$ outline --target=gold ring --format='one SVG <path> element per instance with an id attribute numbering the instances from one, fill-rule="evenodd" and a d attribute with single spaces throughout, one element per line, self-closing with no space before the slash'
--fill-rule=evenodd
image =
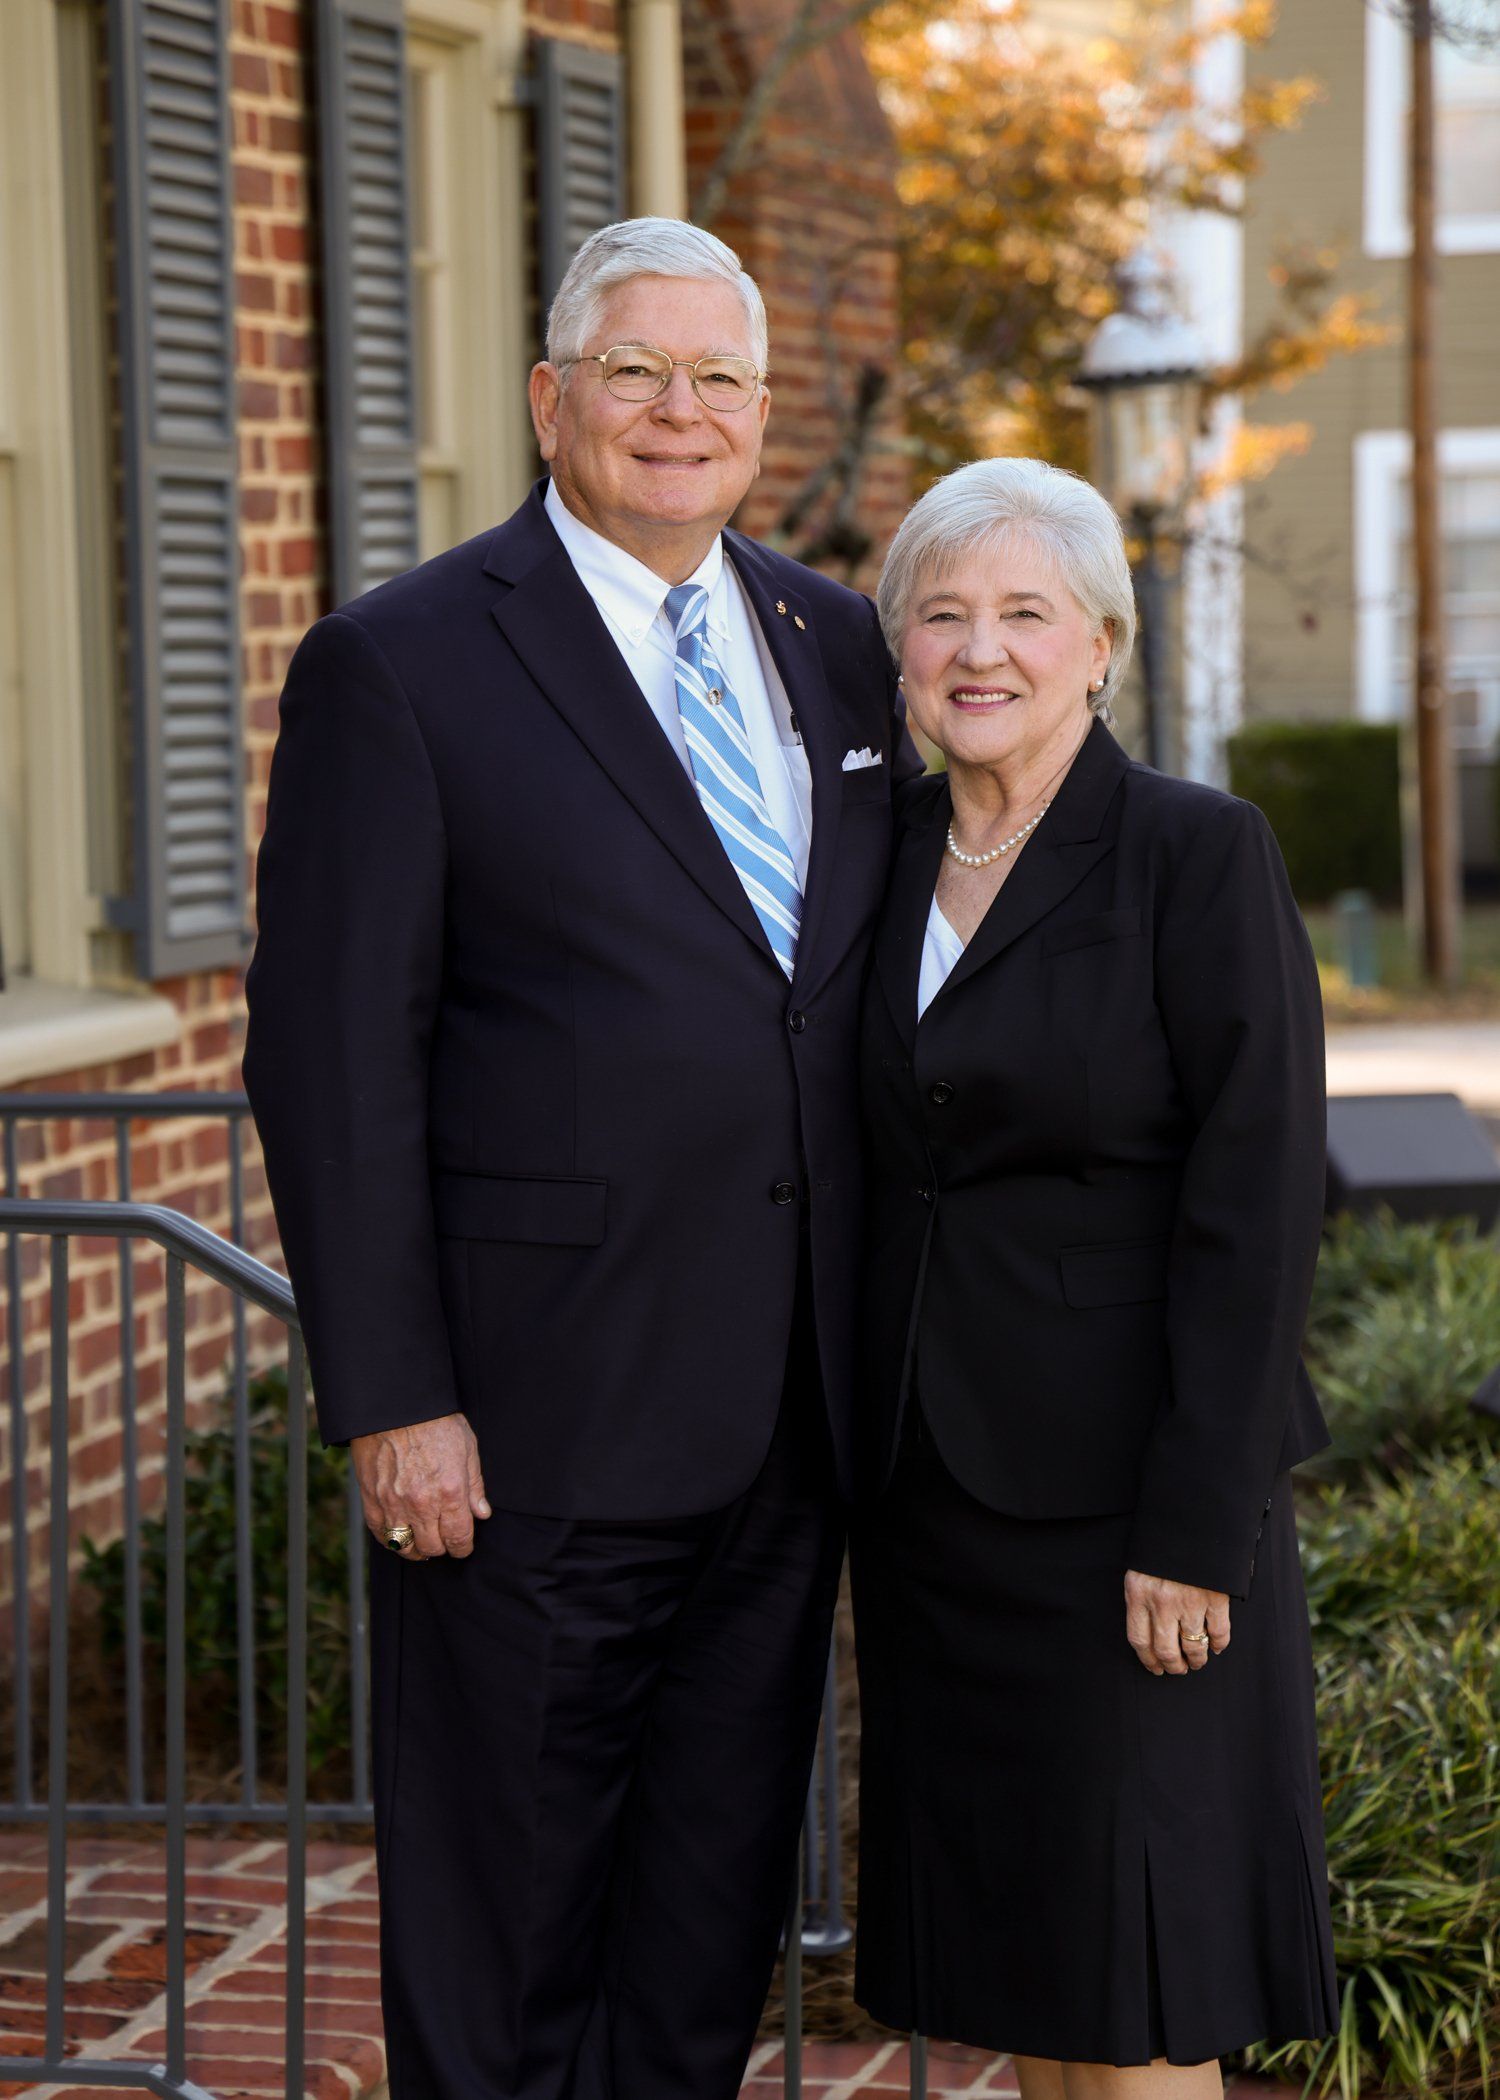
<path id="1" fill-rule="evenodd" d="M 383 1543 L 392 1551 L 399 1554 L 414 1545 L 414 1528 L 409 1524 L 404 1523 L 391 1527 L 383 1533 Z"/>
<path id="2" fill-rule="evenodd" d="M 1207 1643 L 1210 1638 L 1209 1634 L 1205 1631 L 1198 1633 L 1183 1633 L 1180 1637 L 1182 1641 L 1200 1644 Z"/>

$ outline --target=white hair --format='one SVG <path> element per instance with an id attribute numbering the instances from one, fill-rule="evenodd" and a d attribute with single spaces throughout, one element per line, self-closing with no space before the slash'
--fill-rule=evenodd
<path id="1" fill-rule="evenodd" d="M 575 253 L 552 301 L 547 322 L 546 349 L 548 361 L 558 364 L 580 356 L 595 329 L 608 292 L 641 275 L 732 283 L 743 306 L 757 366 L 764 372 L 768 361 L 768 326 L 762 294 L 733 249 L 707 231 L 688 222 L 665 217 L 640 217 L 612 223 L 591 235 Z"/>
<path id="2" fill-rule="evenodd" d="M 1120 521 L 1103 496 L 1081 477 L 1033 458 L 994 458 L 971 462 L 937 482 L 907 513 L 889 549 L 877 590 L 877 606 L 888 646 L 896 657 L 919 582 L 950 572 L 962 560 L 1015 533 L 1046 556 L 1096 632 L 1108 627 L 1111 639 L 1110 658 L 1100 693 L 1088 695 L 1090 710 L 1110 721 L 1112 704 L 1130 662 L 1136 627 L 1134 592 Z"/>

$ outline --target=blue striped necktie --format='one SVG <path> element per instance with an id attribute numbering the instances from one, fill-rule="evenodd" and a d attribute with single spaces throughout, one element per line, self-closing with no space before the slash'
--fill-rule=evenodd
<path id="1" fill-rule="evenodd" d="M 706 628 L 709 594 L 702 585 L 682 584 L 668 591 L 664 605 L 676 633 L 676 693 L 693 775 L 702 804 L 789 979 L 793 974 L 802 902 L 795 863 L 769 812 L 739 704 L 709 646 Z"/>

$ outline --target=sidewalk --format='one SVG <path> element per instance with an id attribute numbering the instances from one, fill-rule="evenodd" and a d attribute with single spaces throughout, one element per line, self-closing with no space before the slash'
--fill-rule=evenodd
<path id="1" fill-rule="evenodd" d="M 1500 1021 L 1373 1023 L 1330 1030 L 1327 1059 L 1328 1085 L 1330 1094 L 1457 1093 L 1476 1114 L 1500 1118 Z"/>
<path id="2" fill-rule="evenodd" d="M 188 2074 L 218 2100 L 281 2100 L 285 1991 L 285 1845 L 193 1837 L 187 1843 Z M 165 2047 L 164 1879 L 156 1845 L 80 1836 L 69 1844 L 66 2050 L 79 2066 L 76 2081 L 45 2086 L 0 2083 L 0 2095 L 37 2100 L 117 2100 L 121 2089 L 87 2085 L 87 2056 L 159 2060 Z M 377 1904 L 373 1853 L 358 1845 L 309 1846 L 306 2091 L 311 2100 L 387 2100 L 378 1995 Z M 0 1833 L 0 2054 L 40 2053 L 45 2010 L 46 1839 L 39 1833 Z M 908 2046 L 896 2041 L 806 2045 L 802 2059 L 806 2100 L 890 2099 L 909 2092 Z M 1014 2100 L 1018 2090 L 1009 2058 L 935 2043 L 929 2059 L 929 2100 Z M 781 2100 L 784 2062 L 780 2040 L 759 2044 L 750 2063 L 744 2100 Z M 1230 2081 L 1235 2100 L 1260 2094 L 1283 2100 L 1284 2088 L 1244 2078 Z"/>

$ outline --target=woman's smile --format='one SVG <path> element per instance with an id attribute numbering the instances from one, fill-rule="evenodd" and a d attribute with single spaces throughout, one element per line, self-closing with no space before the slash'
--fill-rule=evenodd
<path id="1" fill-rule="evenodd" d="M 952 690 L 949 695 L 950 702 L 966 714 L 978 714 L 994 712 L 1024 697 L 1013 689 L 992 686 L 964 685 Z"/>

